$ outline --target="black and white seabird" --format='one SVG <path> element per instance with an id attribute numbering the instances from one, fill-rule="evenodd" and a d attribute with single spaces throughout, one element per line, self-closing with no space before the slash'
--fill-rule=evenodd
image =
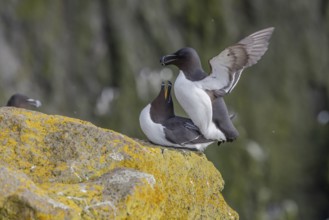
<path id="1" fill-rule="evenodd" d="M 210 144 L 214 142 L 213 140 L 209 140 L 204 138 L 197 127 L 193 124 L 192 120 L 183 117 L 175 116 L 173 103 L 171 95 L 171 83 L 169 80 L 167 88 L 164 82 L 163 82 L 158 96 L 149 104 L 141 111 L 139 121 L 140 119 L 140 125 L 144 133 L 150 141 L 154 143 L 159 145 L 172 147 L 183 148 L 202 151 Z"/>
<path id="2" fill-rule="evenodd" d="M 8 101 L 6 106 L 8 106 L 20 108 L 27 108 L 31 106 L 38 107 L 42 106 L 41 105 L 41 102 L 38 100 L 32 99 L 24 95 L 20 94 L 17 93 L 17 94 L 12 95 Z"/>
<path id="3" fill-rule="evenodd" d="M 206 74 L 201 65 L 200 59 L 196 51 L 192 48 L 183 48 L 170 55 L 163 56 L 159 61 L 164 65 L 168 65 L 172 64 L 177 66 L 180 70 L 174 86 L 177 100 L 201 132 L 207 139 L 218 140 L 219 142 L 232 141 L 237 138 L 238 132 L 231 121 L 224 101 L 223 96 L 231 92 L 236 85 L 244 69 L 257 63 L 267 50 L 270 38 L 275 28 L 271 27 L 254 33 L 243 39 L 234 45 L 227 48 L 218 55 L 209 60 L 212 71 L 210 75 Z"/>

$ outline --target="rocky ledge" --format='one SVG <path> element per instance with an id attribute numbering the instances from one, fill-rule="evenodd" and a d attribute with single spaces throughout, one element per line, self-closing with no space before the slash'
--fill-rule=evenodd
<path id="1" fill-rule="evenodd" d="M 132 139 L 119 133 L 109 130 L 100 128 L 88 122 L 66 117 L 54 115 L 48 115 L 37 112 L 14 108 L 2 107 L 0 113 L 0 219 L 238 219 L 238 214 L 227 205 L 221 193 L 223 189 L 224 182 L 220 174 L 213 165 L 203 154 L 188 151 L 163 148 L 138 140 Z"/>

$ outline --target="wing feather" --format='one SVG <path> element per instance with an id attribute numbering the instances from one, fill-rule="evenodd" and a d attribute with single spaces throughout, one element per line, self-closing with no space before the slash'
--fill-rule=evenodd
<path id="1" fill-rule="evenodd" d="M 209 62 L 212 70 L 210 75 L 204 79 L 202 83 L 205 89 L 212 90 L 224 90 L 224 94 L 231 92 L 236 85 L 244 69 L 253 65 L 257 63 L 268 49 L 269 40 L 275 28 L 271 27 L 259 31 L 254 33 L 239 41 L 238 43 L 227 48 L 218 55 L 212 58 Z"/>

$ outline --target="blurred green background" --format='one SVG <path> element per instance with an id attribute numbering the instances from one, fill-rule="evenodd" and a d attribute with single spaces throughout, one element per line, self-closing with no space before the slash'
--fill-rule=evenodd
<path id="1" fill-rule="evenodd" d="M 42 0 L 2 0 L 0 10 L 0 100 L 3 106 L 13 93 L 19 92 L 44 101 L 40 111 L 50 114 L 59 114 L 90 121 L 99 126 L 112 129 L 130 136 L 145 139 L 139 127 L 138 120 L 140 110 L 155 97 L 159 90 L 161 80 L 175 79 L 178 71 L 175 67 L 164 68 L 160 66 L 159 59 L 162 55 L 169 54 L 184 46 L 194 47 L 200 54 L 205 70 L 209 70 L 207 61 L 229 45 L 258 30 L 271 26 L 276 27 L 268 51 L 258 64 L 245 70 L 235 90 L 225 99 L 231 111 L 237 115 L 234 122 L 240 133 L 237 141 L 218 147 L 215 143 L 206 149 L 207 156 L 221 172 L 226 182 L 224 193 L 226 200 L 240 215 L 240 219 L 259 220 L 329 219 L 329 213 L 329 46 L 329 0 L 274 0 L 270 1 L 258 0 L 155 0 L 151 1 L 141 0 L 95 0 L 91 1 L 65 0 L 50 1 Z M 184 114 L 176 102 L 176 114 Z"/>

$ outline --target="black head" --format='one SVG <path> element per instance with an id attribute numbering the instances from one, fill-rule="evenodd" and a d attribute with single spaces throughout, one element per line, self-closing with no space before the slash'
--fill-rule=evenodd
<path id="1" fill-rule="evenodd" d="M 176 66 L 181 70 L 182 70 L 187 78 L 193 81 L 196 80 L 200 80 L 207 76 L 202 69 L 201 62 L 199 57 L 196 51 L 192 48 L 187 47 L 179 50 L 172 54 L 161 57 L 160 62 L 163 66 L 172 64 Z"/>
<path id="2" fill-rule="evenodd" d="M 172 64 L 177 66 L 177 67 L 181 69 L 185 67 L 183 66 L 199 66 L 201 67 L 200 59 L 195 49 L 188 47 L 187 47 L 179 50 L 172 54 L 161 57 L 160 62 L 163 66 Z"/>
<path id="3" fill-rule="evenodd" d="M 162 82 L 161 87 L 161 89 L 158 96 L 151 102 L 151 107 L 150 111 L 152 120 L 157 123 L 160 123 L 170 118 L 175 116 L 174 114 L 174 110 L 173 103 L 171 95 L 171 89 L 172 85 L 170 81 L 168 81 L 167 87 L 165 83 L 166 82 Z"/>
<path id="4" fill-rule="evenodd" d="M 7 106 L 15 107 L 20 108 L 29 108 L 30 106 L 39 107 L 41 106 L 41 102 L 38 100 L 32 99 L 24 95 L 20 94 L 13 94 L 15 95 L 11 96 L 7 103 Z"/>

